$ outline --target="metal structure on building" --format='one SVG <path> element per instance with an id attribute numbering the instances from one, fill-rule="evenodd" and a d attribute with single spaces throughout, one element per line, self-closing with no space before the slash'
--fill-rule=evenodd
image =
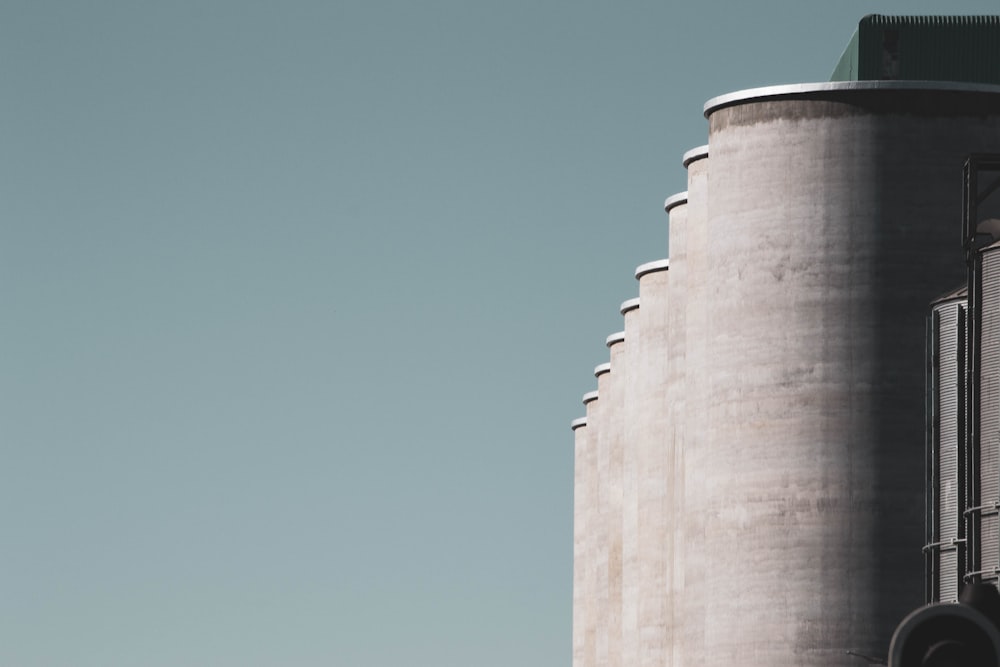
<path id="1" fill-rule="evenodd" d="M 926 601 L 957 602 L 964 574 L 965 552 L 965 516 L 966 500 L 964 490 L 965 446 L 965 382 L 968 290 L 964 286 L 933 301 L 928 326 L 927 431 L 928 435 L 926 512 L 927 532 L 925 575 Z"/>

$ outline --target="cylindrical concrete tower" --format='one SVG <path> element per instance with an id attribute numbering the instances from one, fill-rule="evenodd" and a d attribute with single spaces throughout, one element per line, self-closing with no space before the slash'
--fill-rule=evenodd
<path id="1" fill-rule="evenodd" d="M 928 329 L 928 402 L 927 499 L 926 602 L 957 602 L 964 573 L 964 523 L 965 497 L 962 458 L 964 447 L 964 417 L 966 325 L 967 290 L 964 286 L 933 301 Z"/>
<path id="2" fill-rule="evenodd" d="M 636 456 L 636 436 L 635 425 L 638 415 L 635 404 L 637 379 L 641 370 L 637 363 L 636 346 L 641 336 L 638 326 L 639 298 L 634 298 L 623 302 L 620 308 L 624 322 L 624 329 L 620 334 L 624 340 L 621 362 L 623 402 L 622 493 L 622 665 L 635 665 L 638 659 L 639 641 L 639 597 L 643 583 L 641 579 L 638 564 L 639 534 L 640 527 L 639 518 L 638 462 Z M 613 344 L 613 337 L 609 337 L 608 344 Z"/>
<path id="3" fill-rule="evenodd" d="M 669 343 L 666 388 L 666 432 L 668 452 L 672 455 L 671 478 L 665 482 L 668 486 L 667 493 L 671 496 L 664 501 L 669 505 L 672 520 L 670 526 L 672 554 L 669 569 L 671 598 L 668 602 L 668 615 L 675 621 L 667 623 L 671 629 L 669 664 L 679 667 L 684 664 L 683 655 L 689 627 L 687 622 L 679 622 L 684 603 L 685 579 L 685 565 L 683 557 L 684 529 L 681 510 L 683 506 L 684 486 L 683 468 L 684 464 L 685 418 L 687 392 L 684 384 L 686 375 L 686 279 L 688 236 L 688 204 L 686 191 L 668 197 L 663 208 L 669 217 L 669 249 L 671 270 L 667 286 L 667 339 Z"/>
<path id="4" fill-rule="evenodd" d="M 620 424 L 620 413 L 613 399 L 612 393 L 611 362 L 605 362 L 595 367 L 594 374 L 597 379 L 600 398 L 597 405 L 600 421 L 596 435 L 597 449 L 597 528 L 595 532 L 597 543 L 595 562 L 597 570 L 595 597 L 597 608 L 597 633 L 596 637 L 597 665 L 608 665 L 613 658 L 620 661 L 620 648 L 618 640 L 620 636 L 620 597 L 612 603 L 611 589 L 618 584 L 612 581 L 613 557 L 612 537 L 613 523 L 620 525 L 620 513 L 612 514 L 612 497 L 620 488 L 620 482 L 612 477 L 612 452 L 618 439 L 617 430 Z"/>
<path id="5" fill-rule="evenodd" d="M 610 350 L 610 372 L 599 376 L 598 384 L 604 403 L 604 424 L 606 428 L 601 431 L 599 449 L 602 467 L 606 470 L 602 507 L 605 512 L 605 523 L 607 531 L 607 641 L 608 655 L 607 666 L 616 667 L 622 665 L 623 652 L 622 635 L 622 557 L 623 553 L 622 472 L 624 440 L 624 388 L 626 383 L 624 352 L 626 346 L 624 333 L 608 336 L 607 344 Z"/>
<path id="6" fill-rule="evenodd" d="M 587 423 L 585 435 L 587 446 L 580 465 L 583 478 L 582 496 L 586 499 L 580 508 L 586 528 L 583 544 L 582 589 L 580 596 L 582 623 L 582 667 L 598 667 L 597 651 L 599 626 L 602 622 L 598 597 L 599 583 L 599 562 L 603 548 L 603 536 L 599 500 L 598 439 L 601 417 L 601 408 L 598 391 L 594 390 L 583 395 L 583 403 L 586 407 Z"/>
<path id="7" fill-rule="evenodd" d="M 956 242 L 963 162 L 969 153 L 1000 151 L 1000 88 L 960 84 L 891 81 L 793 85 L 739 92 L 709 101 L 710 145 L 706 315 L 698 331 L 688 325 L 688 340 L 704 338 L 705 350 L 698 370 L 706 384 L 701 411 L 687 419 L 705 434 L 698 451 L 700 490 L 685 496 L 686 525 L 704 536 L 698 594 L 705 602 L 704 640 L 699 663 L 778 667 L 841 667 L 847 650 L 883 655 L 895 624 L 921 601 L 924 506 L 924 340 L 926 303 L 963 279 L 962 258 Z"/>
<path id="8" fill-rule="evenodd" d="M 587 620 L 586 613 L 586 551 L 590 503 L 588 498 L 589 484 L 588 475 L 592 472 L 589 468 L 590 443 L 586 416 L 571 421 L 571 427 L 574 432 L 574 503 L 573 584 L 572 638 L 573 656 L 572 661 L 573 667 L 583 667 L 585 663 L 585 641 Z"/>
<path id="9" fill-rule="evenodd" d="M 633 428 L 628 443 L 635 453 L 638 503 L 638 549 L 636 566 L 639 573 L 638 613 L 639 643 L 635 665 L 642 667 L 668 667 L 672 662 L 673 623 L 671 606 L 673 594 L 672 568 L 673 552 L 673 452 L 668 421 L 667 377 L 670 348 L 667 329 L 669 260 L 660 260 L 641 265 L 636 270 L 642 308 L 635 312 L 637 335 L 629 340 L 629 350 L 635 350 L 635 378 L 627 395 L 631 406 L 627 413 Z"/>
<path id="10" fill-rule="evenodd" d="M 685 153 L 682 162 L 688 173 L 685 284 L 686 367 L 688 371 L 683 381 L 683 390 L 686 395 L 684 412 L 679 418 L 684 420 L 683 463 L 675 473 L 682 477 L 683 498 L 678 501 L 678 515 L 684 538 L 677 543 L 682 547 L 674 555 L 682 561 L 685 574 L 685 592 L 679 599 L 680 615 L 683 619 L 678 667 L 700 663 L 704 638 L 705 600 L 701 592 L 704 579 L 715 575 L 705 568 L 703 529 L 701 523 L 683 510 L 691 501 L 689 496 L 704 493 L 703 465 L 707 433 L 700 416 L 705 412 L 707 378 L 700 370 L 704 368 L 707 342 L 703 332 L 709 327 L 708 306 L 705 301 L 711 279 L 707 265 L 710 234 L 708 222 L 708 188 L 709 146 L 700 146 Z"/>

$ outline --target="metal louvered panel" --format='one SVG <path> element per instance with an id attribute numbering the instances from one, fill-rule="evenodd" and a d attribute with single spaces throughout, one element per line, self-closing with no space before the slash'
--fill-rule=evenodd
<path id="1" fill-rule="evenodd" d="M 948 601 L 956 598 L 961 578 L 965 574 L 963 552 L 965 495 L 962 460 L 964 448 L 964 423 L 965 363 L 964 292 L 959 291 L 933 306 L 928 352 L 930 401 L 928 405 L 930 421 L 928 460 L 928 507 L 927 588 L 928 602 Z"/>
<path id="2" fill-rule="evenodd" d="M 959 579 L 958 574 L 959 562 L 957 550 L 941 551 L 939 557 L 939 584 L 938 601 L 943 602 L 957 602 L 959 590 L 958 583 Z"/>
<path id="3" fill-rule="evenodd" d="M 958 302 L 950 302 L 938 308 L 939 317 L 937 378 L 935 384 L 937 388 L 938 440 L 936 444 L 937 457 L 936 504 L 937 527 L 934 542 L 948 542 L 959 537 L 960 510 L 959 499 L 961 494 L 958 463 L 961 435 L 958 429 L 961 362 L 959 358 L 958 311 L 960 306 Z"/>
<path id="4" fill-rule="evenodd" d="M 997 567 L 1000 554 L 1000 533 L 998 533 L 998 516 L 995 514 L 981 517 L 981 555 L 980 566 L 984 579 L 988 578 Z"/>
<path id="5" fill-rule="evenodd" d="M 1000 500 L 1000 252 L 985 252 L 982 259 L 982 300 L 979 348 L 980 353 L 979 466 L 977 478 L 979 486 L 979 505 L 986 512 L 990 512 Z M 1000 567 L 1000 534 L 998 534 L 997 516 L 982 516 L 979 540 L 979 571 L 988 572 Z"/>

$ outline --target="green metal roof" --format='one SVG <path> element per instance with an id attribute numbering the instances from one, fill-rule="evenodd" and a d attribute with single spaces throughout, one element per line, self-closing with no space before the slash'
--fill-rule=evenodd
<path id="1" fill-rule="evenodd" d="M 874 14 L 863 17 L 831 76 L 831 81 L 896 80 L 949 81 L 1000 84 L 1000 16 L 888 16 Z"/>

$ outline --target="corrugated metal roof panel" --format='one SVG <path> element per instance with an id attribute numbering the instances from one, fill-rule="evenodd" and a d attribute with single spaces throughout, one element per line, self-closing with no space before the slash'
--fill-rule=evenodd
<path id="1" fill-rule="evenodd" d="M 951 290 L 934 299 L 930 302 L 932 306 L 949 301 L 963 299 L 967 298 L 968 294 L 968 290 L 967 285 L 963 285 Z"/>
<path id="2" fill-rule="evenodd" d="M 831 76 L 831 81 L 874 80 L 907 80 L 1000 83 L 1000 16 L 992 15 L 970 16 L 889 16 L 873 14 L 863 18 Z"/>

